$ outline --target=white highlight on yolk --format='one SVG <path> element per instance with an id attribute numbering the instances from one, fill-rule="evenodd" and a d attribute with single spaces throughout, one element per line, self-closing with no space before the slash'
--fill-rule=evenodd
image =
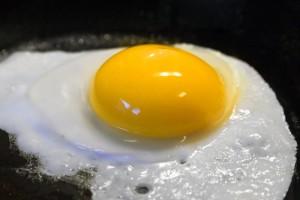
<path id="1" fill-rule="evenodd" d="M 181 94 L 180 92 L 178 96 L 181 98 L 185 97 L 187 94 L 186 92 L 181 92 Z"/>
<path id="2" fill-rule="evenodd" d="M 171 76 L 176 77 L 180 77 L 183 75 L 179 72 L 161 72 L 160 71 L 159 76 L 164 77 L 170 77 Z"/>

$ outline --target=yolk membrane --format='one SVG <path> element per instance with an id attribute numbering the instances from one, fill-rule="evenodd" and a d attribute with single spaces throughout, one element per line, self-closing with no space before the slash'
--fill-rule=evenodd
<path id="1" fill-rule="evenodd" d="M 138 45 L 121 51 L 110 58 L 102 65 L 96 73 L 91 85 L 89 97 L 91 106 L 99 118 L 111 126 L 117 128 L 121 129 L 131 134 L 153 138 L 174 138 L 184 136 L 195 133 L 201 134 L 207 130 L 215 127 L 223 121 L 226 115 L 226 91 L 222 77 L 208 64 L 199 58 L 185 51 L 173 47 L 162 45 Z"/>

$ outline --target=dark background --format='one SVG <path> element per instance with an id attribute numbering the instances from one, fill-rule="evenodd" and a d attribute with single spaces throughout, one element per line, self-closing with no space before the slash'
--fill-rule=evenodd
<path id="1" fill-rule="evenodd" d="M 279 1 L 229 0 L 184 0 L 120 1 L 110 0 L 108 1 L 100 1 L 96 4 L 89 1 L 70 2 L 60 1 L 17 1 L 1 2 L 0 11 L 0 51 L 4 54 L 20 48 L 33 40 L 39 50 L 55 49 L 72 50 L 133 44 L 152 41 L 163 42 L 188 42 L 217 49 L 246 61 L 256 68 L 273 89 L 284 108 L 288 123 L 299 145 L 300 137 L 300 7 L 300 1 L 295 0 Z M 46 176 L 38 174 L 34 170 L 38 162 L 33 156 L 20 154 L 13 144 L 13 140 L 6 133 L 0 132 L 0 199 L 89 199 L 92 194 L 89 190 L 71 181 L 72 177 L 65 177 L 59 180 L 53 180 Z M 286 199 L 291 200 L 300 199 L 299 164 L 297 164 L 294 178 Z M 88 174 L 82 173 L 76 176 L 84 180 Z M 45 45 L 43 41 L 51 41 Z M 26 171 L 29 166 L 33 170 Z M 82 42 L 81 38 L 86 38 Z"/>

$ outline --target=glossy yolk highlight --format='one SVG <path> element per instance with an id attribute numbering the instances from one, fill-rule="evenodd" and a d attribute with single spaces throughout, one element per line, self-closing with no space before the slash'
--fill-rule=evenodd
<path id="1" fill-rule="evenodd" d="M 186 136 L 193 133 L 200 133 L 212 128 L 221 123 L 226 115 L 226 93 L 223 80 L 214 69 L 205 62 L 197 57 L 189 53 L 179 49 L 162 45 L 141 45 L 126 49 L 114 55 L 103 64 L 97 72 L 91 85 L 90 94 L 90 102 L 93 109 L 99 117 L 110 125 L 117 128 L 124 130 L 129 133 L 152 138 L 173 138 L 182 136 Z"/>

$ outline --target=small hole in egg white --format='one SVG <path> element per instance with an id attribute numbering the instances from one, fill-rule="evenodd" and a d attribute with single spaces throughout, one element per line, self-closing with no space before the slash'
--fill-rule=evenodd
<path id="1" fill-rule="evenodd" d="M 147 194 L 151 189 L 151 187 L 149 185 L 145 184 L 140 184 L 136 186 L 135 191 L 139 194 Z"/>
<path id="2" fill-rule="evenodd" d="M 182 160 L 179 160 L 180 165 L 181 164 L 185 164 L 187 161 L 184 159 L 180 159 Z"/>

